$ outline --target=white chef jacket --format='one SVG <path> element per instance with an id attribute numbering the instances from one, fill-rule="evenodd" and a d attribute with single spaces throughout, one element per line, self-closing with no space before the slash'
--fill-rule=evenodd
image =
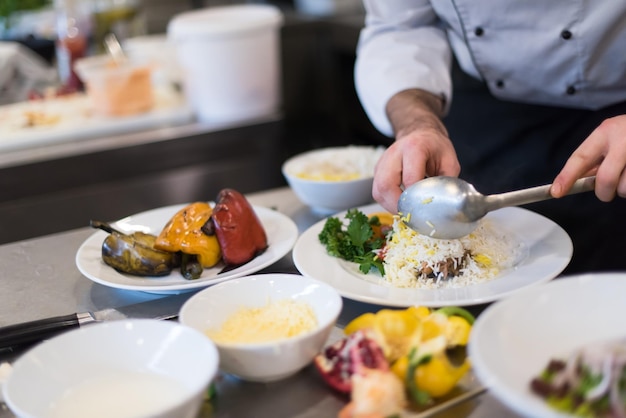
<path id="1" fill-rule="evenodd" d="M 450 73 L 452 52 L 466 73 L 485 82 L 493 95 L 504 100 L 567 107 L 595 109 L 626 100 L 626 0 L 364 0 L 366 20 L 359 39 L 355 69 L 356 90 L 365 110 L 376 129 L 392 137 L 392 128 L 385 114 L 386 103 L 397 92 L 411 88 L 419 88 L 444 97 L 448 109 L 452 98 L 452 89 Z"/>

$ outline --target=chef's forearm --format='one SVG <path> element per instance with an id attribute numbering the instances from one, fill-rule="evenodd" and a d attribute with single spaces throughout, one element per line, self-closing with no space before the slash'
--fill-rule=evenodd
<path id="1" fill-rule="evenodd" d="M 444 114 L 445 104 L 442 98 L 421 89 L 408 89 L 395 94 L 388 102 L 386 108 L 386 112 L 393 129 L 396 138 L 400 137 L 416 129 L 436 129 L 447 137 L 447 132 L 441 120 Z"/>

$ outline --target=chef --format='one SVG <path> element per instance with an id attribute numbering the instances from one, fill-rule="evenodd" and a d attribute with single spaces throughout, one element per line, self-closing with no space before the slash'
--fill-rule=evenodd
<path id="1" fill-rule="evenodd" d="M 505 0 L 494 2 L 483 0 L 365 0 L 366 22 L 359 39 L 355 72 L 357 92 L 364 108 L 374 126 L 381 132 L 395 139 L 376 166 L 373 195 L 387 210 L 395 212 L 401 190 L 426 176 L 447 175 L 460 177 L 470 182 L 484 195 L 551 183 L 551 196 L 561 199 L 532 204 L 529 208 L 555 221 L 568 232 L 574 243 L 574 256 L 566 272 L 626 269 L 626 171 L 626 2 L 598 0 L 591 3 L 566 0 Z M 563 197 L 577 178 L 593 174 L 597 175 L 595 192 Z"/>

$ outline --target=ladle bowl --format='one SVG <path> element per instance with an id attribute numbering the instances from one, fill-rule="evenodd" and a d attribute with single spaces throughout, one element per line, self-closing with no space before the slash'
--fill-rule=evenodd
<path id="1" fill-rule="evenodd" d="M 421 234 L 440 239 L 456 239 L 468 235 L 477 227 L 478 223 L 488 212 L 508 206 L 516 206 L 551 199 L 550 189 L 551 185 L 540 186 L 514 191 L 486 196 L 478 192 L 473 185 L 459 178 L 446 176 L 435 176 L 419 181 L 405 189 L 398 202 L 398 211 L 408 226 Z M 595 184 L 595 176 L 578 179 L 569 191 L 567 195 L 594 190 Z"/>

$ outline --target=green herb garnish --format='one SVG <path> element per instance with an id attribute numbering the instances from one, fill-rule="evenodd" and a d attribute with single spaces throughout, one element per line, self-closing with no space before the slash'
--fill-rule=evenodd
<path id="1" fill-rule="evenodd" d="M 381 225 L 378 217 L 374 216 L 370 219 L 362 212 L 357 209 L 349 209 L 344 217 L 349 221 L 346 227 L 338 217 L 332 217 L 328 218 L 322 230 L 318 236 L 319 240 L 326 248 L 328 254 L 349 261 L 359 263 L 359 269 L 362 273 L 366 274 L 375 268 L 379 271 L 381 275 L 384 275 L 384 267 L 381 259 L 379 259 L 373 251 L 382 248 L 385 242 L 384 239 L 373 239 L 373 225 Z"/>

